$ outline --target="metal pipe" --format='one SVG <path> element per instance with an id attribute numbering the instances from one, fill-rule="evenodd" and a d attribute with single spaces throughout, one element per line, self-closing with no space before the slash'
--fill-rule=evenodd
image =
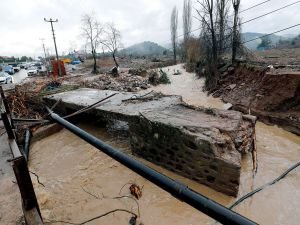
<path id="1" fill-rule="evenodd" d="M 24 141 L 24 156 L 26 161 L 28 161 L 29 155 L 30 145 L 32 134 L 30 130 L 31 129 L 26 129 Z"/>
<path id="2" fill-rule="evenodd" d="M 15 122 L 22 122 L 37 123 L 44 123 L 49 122 L 49 120 L 37 119 L 20 118 L 13 118 L 11 119 Z"/>
<path id="3" fill-rule="evenodd" d="M 181 183 L 174 180 L 158 172 L 136 160 L 124 153 L 105 143 L 99 139 L 74 125 L 48 109 L 50 117 L 56 122 L 64 127 L 87 142 L 122 164 L 135 172 L 158 186 L 171 194 L 178 199 L 185 202 L 190 205 L 207 215 L 221 223 L 227 225 L 251 225 L 258 224 L 254 222 L 231 210 L 204 196 L 194 191 Z"/>

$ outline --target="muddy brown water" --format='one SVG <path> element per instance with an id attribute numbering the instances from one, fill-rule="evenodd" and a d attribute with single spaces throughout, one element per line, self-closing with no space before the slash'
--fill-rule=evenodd
<path id="1" fill-rule="evenodd" d="M 78 223 L 113 209 L 119 208 L 131 210 L 137 214 L 138 210 L 136 203 L 131 199 L 126 198 L 118 199 L 112 199 L 118 195 L 129 195 L 128 184 L 121 190 L 122 186 L 127 183 L 136 183 L 143 188 L 143 195 L 139 201 L 140 220 L 145 224 L 170 224 L 175 225 L 212 224 L 213 220 L 186 204 L 177 200 L 172 196 L 94 148 L 66 130 L 63 130 L 33 144 L 30 155 L 30 169 L 38 174 L 45 187 L 39 184 L 34 176 L 32 176 L 43 216 L 46 221 L 61 220 Z M 239 194 L 240 196 L 274 179 L 293 164 L 300 160 L 300 137 L 274 126 L 268 126 L 258 121 L 256 128 L 258 153 L 258 171 L 254 179 L 252 172 L 252 161 L 250 155 L 244 156 Z M 234 209 L 236 211 L 260 224 L 298 225 L 300 220 L 300 168 L 292 172 L 285 178 L 274 185 L 267 188 L 248 199 Z M 166 94 L 175 94 L 183 96 L 183 100 L 191 104 L 209 107 L 222 108 L 223 104 L 220 100 L 207 96 L 201 89 L 203 85 L 203 80 L 196 79 L 193 74 L 185 73 L 180 64 L 178 66 L 163 69 L 170 74 L 172 84 L 154 87 L 153 90 L 162 92 Z M 236 199 L 225 195 L 138 158 L 138 159 L 157 170 L 187 185 L 202 194 L 226 206 L 232 204 Z M 130 147 L 128 138 L 119 138 L 103 129 L 90 124 L 79 124 L 82 128 L 114 146 L 130 154 Z M 88 224 L 127 224 L 131 216 L 120 211 L 95 221 Z M 181 75 L 172 75 L 175 70 L 181 70 Z"/>

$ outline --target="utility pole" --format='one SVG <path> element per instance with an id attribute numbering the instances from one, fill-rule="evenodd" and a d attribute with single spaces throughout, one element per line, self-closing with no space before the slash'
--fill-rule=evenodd
<path id="1" fill-rule="evenodd" d="M 45 39 L 44 38 L 40 38 L 40 39 L 42 42 L 43 49 L 44 53 L 45 61 L 45 68 L 46 66 L 47 75 L 49 75 L 48 71 L 48 67 L 47 62 L 48 64 L 47 58 L 45 46 L 44 41 Z"/>
<path id="2" fill-rule="evenodd" d="M 45 63 L 47 60 L 46 61 L 47 58 L 46 51 L 44 43 L 45 38 L 44 40 L 44 38 L 40 38 L 41 42 L 42 40 L 43 52 L 44 50 Z"/>
<path id="3" fill-rule="evenodd" d="M 56 55 L 56 57 L 58 65 L 58 72 L 60 77 L 62 75 L 61 70 L 59 59 L 58 54 L 57 48 L 55 35 L 53 25 L 54 22 L 58 22 L 58 19 L 54 20 L 53 21 L 51 17 L 50 20 L 47 20 L 45 17 L 44 20 L 46 22 L 50 22 L 53 36 L 54 43 Z"/>

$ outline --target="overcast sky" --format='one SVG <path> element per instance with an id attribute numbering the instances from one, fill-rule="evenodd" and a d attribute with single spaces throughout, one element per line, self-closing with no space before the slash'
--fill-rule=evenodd
<path id="1" fill-rule="evenodd" d="M 143 41 L 153 41 L 163 45 L 169 43 L 169 23 L 172 7 L 176 5 L 179 11 L 179 21 L 178 34 L 182 34 L 182 10 L 183 0 L 0 0 L 0 7 L 1 11 L 0 16 L 0 56 L 14 56 L 28 55 L 36 57 L 43 55 L 42 45 L 39 39 L 44 37 L 46 48 L 49 49 L 50 54 L 54 54 L 54 48 L 50 24 L 43 21 L 44 17 L 48 18 L 59 19 L 58 23 L 54 24 L 56 34 L 59 53 L 67 52 L 71 49 L 78 49 L 82 48 L 84 41 L 80 36 L 81 18 L 83 14 L 94 12 L 100 22 L 114 22 L 122 35 L 122 42 L 125 47 Z M 243 25 L 242 32 L 254 32 L 269 33 L 296 24 L 300 23 L 300 3 L 297 4 L 268 16 Z M 249 10 L 241 14 L 242 20 L 245 21 L 288 4 L 297 0 L 272 0 L 252 10 Z M 264 1 L 265 0 L 241 0 L 242 4 L 242 10 Z M 300 34 L 300 26 L 284 32 L 279 34 Z M 193 28 L 199 28 L 199 22 L 193 18 Z M 193 7 L 198 7 L 194 0 L 193 1 Z M 194 8 L 192 13 L 196 16 Z"/>

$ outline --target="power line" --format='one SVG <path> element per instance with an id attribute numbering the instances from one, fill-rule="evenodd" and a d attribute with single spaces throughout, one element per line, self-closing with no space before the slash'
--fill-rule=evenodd
<path id="1" fill-rule="evenodd" d="M 249 10 L 259 6 L 266 3 L 272 1 L 270 0 L 266 0 L 268 1 L 264 1 L 249 7 L 243 10 L 239 12 L 242 13 Z M 201 30 L 201 27 L 197 28 L 193 30 L 189 31 L 191 32 L 184 33 L 180 35 L 179 35 L 175 38 L 178 38 L 184 36 L 186 34 L 190 34 L 196 31 Z M 197 17 L 193 16 L 195 18 L 199 20 Z M 181 29 L 183 29 L 182 27 Z"/>
<path id="2" fill-rule="evenodd" d="M 264 1 L 255 5 L 251 6 L 250 7 L 243 10 L 238 13 L 242 13 L 249 10 L 257 7 L 271 1 L 272 0 L 266 0 L 268 1 Z M 233 14 L 228 17 L 230 17 L 234 16 L 234 14 Z"/>
<path id="3" fill-rule="evenodd" d="M 242 42 L 242 44 L 243 44 L 256 40 L 269 36 L 273 34 L 274 34 L 287 30 L 295 27 L 300 26 L 300 23 L 280 30 L 279 30 L 272 33 L 267 34 L 253 39 L 245 41 L 246 42 Z"/>
<path id="4" fill-rule="evenodd" d="M 273 13 L 281 10 L 285 8 L 289 7 L 298 3 L 300 3 L 300 1 L 296 1 L 298 2 L 294 2 L 290 4 L 289 4 L 277 9 L 264 14 L 259 16 L 246 21 L 241 23 L 241 25 L 252 21 L 258 19 L 267 15 L 269 15 Z"/>
<path id="5" fill-rule="evenodd" d="M 263 17 L 267 15 L 272 14 L 275 12 L 279 11 L 283 9 L 291 6 L 300 2 L 300 1 L 299 1 L 292 3 L 284 6 L 275 10 L 272 11 L 259 16 L 246 21 L 241 23 L 241 25 L 248 23 L 255 20 Z M 198 28 L 197 28 L 187 33 L 186 34 L 189 34 L 190 34 L 196 31 L 201 30 L 201 27 L 200 27 Z M 253 6 L 247 9 L 243 10 L 244 11 L 250 9 L 267 2 L 266 0 L 265 2 L 263 2 L 259 4 Z M 176 37 L 178 38 L 184 36 L 185 34 L 182 34 L 178 36 Z M 229 28 L 226 30 L 230 29 L 232 28 Z"/>
<path id="6" fill-rule="evenodd" d="M 250 7 L 240 12 L 241 13 L 254 8 L 263 4 L 272 0 L 267 0 L 269 1 L 265 1 Z M 250 20 L 246 21 L 240 24 L 244 24 L 250 22 L 254 20 L 262 17 L 269 14 L 273 13 L 273 12 L 269 12 L 269 13 L 262 15 L 256 18 L 254 18 Z M 200 26 L 199 28 L 197 28 L 193 30 L 188 33 L 185 33 L 188 34 L 189 34 L 202 29 L 201 28 Z M 283 8 L 275 10 L 274 12 L 277 11 L 278 11 L 289 6 L 291 5 L 288 5 L 288 6 L 284 6 Z M 177 36 L 177 38 L 184 36 L 186 34 L 180 34 L 182 35 Z M 299 3 L 300 1 L 293 3 L 294 4 Z M 198 19 L 198 18 L 194 16 L 194 18 Z M 231 29 L 230 27 L 229 29 Z"/>
<path id="7" fill-rule="evenodd" d="M 271 1 L 272 0 L 268 0 L 263 2 L 262 2 L 250 7 L 245 9 L 239 12 L 241 13 L 249 10 L 261 5 Z"/>

